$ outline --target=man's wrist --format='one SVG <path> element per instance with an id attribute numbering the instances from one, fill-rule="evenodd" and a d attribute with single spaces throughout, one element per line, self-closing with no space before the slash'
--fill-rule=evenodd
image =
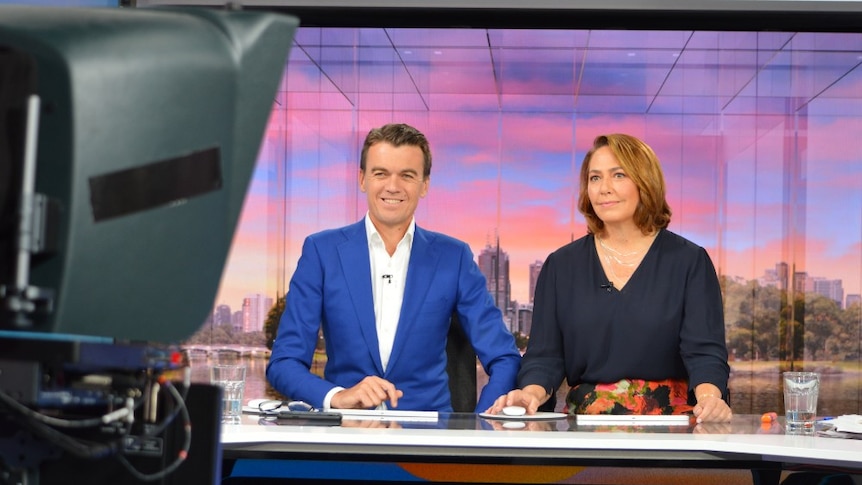
<path id="1" fill-rule="evenodd" d="M 334 395 L 341 391 L 345 389 L 344 387 L 336 386 L 329 391 L 325 396 L 323 402 L 323 411 L 327 411 L 332 409 L 331 404 L 332 399 Z"/>

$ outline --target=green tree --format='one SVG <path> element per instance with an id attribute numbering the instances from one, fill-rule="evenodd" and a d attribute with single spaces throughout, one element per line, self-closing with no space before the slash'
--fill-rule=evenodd
<path id="1" fill-rule="evenodd" d="M 266 345 L 266 339 L 264 331 L 255 331 L 253 332 L 247 332 L 238 334 L 235 339 L 234 343 L 245 346 L 252 347 L 257 347 Z"/>
<path id="2" fill-rule="evenodd" d="M 841 334 L 840 313 L 838 303 L 831 299 L 818 294 L 808 294 L 806 298 L 806 312 L 804 342 L 805 356 L 806 360 L 831 360 L 838 350 L 838 341 L 833 337 Z"/>
<path id="3" fill-rule="evenodd" d="M 837 360 L 854 361 L 862 359 L 862 305 L 855 303 L 847 308 L 841 313 L 840 320 L 840 324 L 841 328 L 838 340 L 838 352 L 834 358 Z"/>
<path id="4" fill-rule="evenodd" d="M 729 352 L 737 358 L 748 360 L 764 360 L 777 358 L 779 352 L 779 338 L 778 334 L 784 302 L 783 292 L 772 286 L 760 286 L 757 281 L 750 281 L 744 284 L 728 281 L 724 283 L 725 293 L 725 316 L 726 336 Z"/>
<path id="5" fill-rule="evenodd" d="M 773 360 L 778 358 L 780 345 L 779 332 L 782 310 L 786 305 L 786 293 L 775 287 L 767 286 L 761 286 L 755 281 L 750 283 L 754 286 L 755 304 L 753 311 L 753 340 L 756 352 L 761 360 Z"/>
<path id="6" fill-rule="evenodd" d="M 264 341 L 267 348 L 271 350 L 276 336 L 278 332 L 279 322 L 282 314 L 285 308 L 285 297 L 279 297 L 274 305 L 268 312 L 264 325 Z"/>
<path id="7" fill-rule="evenodd" d="M 516 346 L 521 350 L 525 350 L 529 341 L 529 337 L 519 332 L 513 332 L 512 334 L 515 340 Z"/>
<path id="8" fill-rule="evenodd" d="M 225 324 L 220 326 L 204 325 L 184 342 L 186 345 L 211 345 L 236 343 L 235 339 L 239 333 L 234 331 L 231 325 Z"/>
<path id="9" fill-rule="evenodd" d="M 269 311 L 264 324 L 264 328 L 265 344 L 267 348 L 271 350 L 275 339 L 278 333 L 279 323 L 285 308 L 285 297 L 280 297 Z M 316 345 L 316 350 L 319 352 L 323 352 L 325 348 L 325 343 L 322 336 L 322 329 L 319 333 L 318 341 Z"/>
<path id="10" fill-rule="evenodd" d="M 795 294 L 792 303 L 783 305 L 779 327 L 780 342 L 779 359 L 783 361 L 795 362 L 803 358 L 804 354 L 805 324 L 804 326 L 806 311 L 805 298 L 804 294 Z"/>
<path id="11" fill-rule="evenodd" d="M 751 320 L 751 306 L 750 295 L 745 286 L 727 278 L 720 279 L 724 299 L 725 335 L 729 353 L 732 358 L 747 360 L 752 359 L 753 351 Z"/>

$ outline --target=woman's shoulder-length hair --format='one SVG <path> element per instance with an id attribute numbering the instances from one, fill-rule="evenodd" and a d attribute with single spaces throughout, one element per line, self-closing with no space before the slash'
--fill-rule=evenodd
<path id="1" fill-rule="evenodd" d="M 596 214 L 589 199 L 588 190 L 590 161 L 597 150 L 603 147 L 608 147 L 617 159 L 628 177 L 634 182 L 639 192 L 640 202 L 634 214 L 634 223 L 647 235 L 667 227 L 671 219 L 672 212 L 666 200 L 666 185 L 659 159 L 651 147 L 636 137 L 625 134 L 609 134 L 596 137 L 591 148 L 584 157 L 580 171 L 579 210 L 586 218 L 589 233 L 600 234 L 604 231 L 604 223 Z"/>

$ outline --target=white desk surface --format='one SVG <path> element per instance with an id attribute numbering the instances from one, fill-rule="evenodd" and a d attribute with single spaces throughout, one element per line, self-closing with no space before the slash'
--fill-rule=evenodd
<path id="1" fill-rule="evenodd" d="M 573 458 L 634 458 L 668 460 L 731 460 L 826 466 L 862 471 L 862 440 L 784 434 L 782 420 L 762 426 L 759 416 L 735 416 L 731 424 L 662 427 L 658 426 L 577 426 L 571 418 L 528 425 L 521 429 L 505 429 L 499 421 L 489 421 L 470 414 L 441 415 L 439 423 L 409 423 L 351 422 L 341 426 L 259 425 L 257 416 L 244 416 L 242 424 L 222 426 L 222 446 L 227 458 L 234 452 L 302 453 L 350 453 L 356 455 L 374 455 L 396 453 L 415 456 L 530 457 L 558 460 Z"/>

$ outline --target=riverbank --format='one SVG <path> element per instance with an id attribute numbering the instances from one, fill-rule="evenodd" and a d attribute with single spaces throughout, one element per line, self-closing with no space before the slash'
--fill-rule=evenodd
<path id="1" fill-rule="evenodd" d="M 792 366 L 790 362 L 770 361 L 734 361 L 729 363 L 731 370 L 731 375 L 740 375 L 759 376 L 778 375 L 782 372 L 791 370 L 817 372 L 823 375 L 838 375 L 852 377 L 862 377 L 862 363 L 858 362 L 811 361 L 801 362 L 796 362 Z"/>

